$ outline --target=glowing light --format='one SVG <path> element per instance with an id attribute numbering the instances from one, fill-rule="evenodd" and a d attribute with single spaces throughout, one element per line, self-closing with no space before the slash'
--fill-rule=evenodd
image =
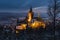
<path id="1" fill-rule="evenodd" d="M 20 33 L 17 31 L 16 29 L 16 33 Z"/>
<path id="2" fill-rule="evenodd" d="M 45 23 L 37 21 L 33 21 L 35 22 L 31 23 L 30 27 L 34 29 L 37 28 L 41 28 L 39 27 L 45 28 Z"/>
<path id="3" fill-rule="evenodd" d="M 40 25 L 44 27 L 42 28 L 45 28 L 47 26 L 43 23 Z"/>
<path id="4" fill-rule="evenodd" d="M 32 16 L 30 12 L 28 15 L 28 22 L 31 22 L 32 18 Z"/>
<path id="5" fill-rule="evenodd" d="M 36 21 L 30 25 L 32 26 L 30 27 L 34 28 L 38 28 L 40 25 L 38 21 Z"/>
<path id="6" fill-rule="evenodd" d="M 26 29 L 27 24 L 21 24 L 21 25 L 23 28 L 21 29 Z"/>
<path id="7" fill-rule="evenodd" d="M 21 25 L 16 27 L 16 29 L 21 30 L 25 30 L 27 25 L 28 24 L 21 24 Z"/>

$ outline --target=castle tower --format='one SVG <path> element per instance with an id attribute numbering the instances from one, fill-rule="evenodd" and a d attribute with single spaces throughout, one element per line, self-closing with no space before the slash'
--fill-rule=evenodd
<path id="1" fill-rule="evenodd" d="M 32 20 L 34 15 L 32 9 L 32 7 L 31 7 L 28 13 L 27 18 L 28 18 L 28 22 L 32 22 L 30 21 Z"/>
<path id="2" fill-rule="evenodd" d="M 38 19 L 36 20 L 41 21 L 42 21 L 42 19 L 40 15 L 40 13 L 38 13 Z"/>
<path id="3" fill-rule="evenodd" d="M 38 12 L 38 17 L 40 17 L 40 14 Z"/>

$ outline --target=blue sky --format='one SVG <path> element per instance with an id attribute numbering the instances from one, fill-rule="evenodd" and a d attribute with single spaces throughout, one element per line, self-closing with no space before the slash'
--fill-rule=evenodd
<path id="1" fill-rule="evenodd" d="M 49 0 L 0 0 L 0 12 L 6 12 L 19 13 L 28 13 L 28 11 L 31 5 L 33 9 L 33 12 L 38 13 L 38 12 L 42 14 L 43 13 L 46 13 L 47 11 L 47 7 L 49 3 Z M 44 15 L 45 15 L 46 14 L 44 14 Z"/>
<path id="2" fill-rule="evenodd" d="M 50 1 L 52 5 L 53 1 L 52 3 L 53 0 L 52 1 L 50 0 L 0 0 L 0 12 L 3 11 L 23 11 L 29 9 L 31 5 L 33 8 L 37 8 L 40 7 L 41 8 L 40 11 L 42 8 L 42 6 L 45 10 L 46 8 L 49 4 Z"/>
<path id="3" fill-rule="evenodd" d="M 33 12 L 38 13 L 38 12 L 42 14 L 43 16 L 47 16 L 44 14 L 47 13 L 48 4 L 51 2 L 52 5 L 53 1 L 52 3 L 53 0 L 52 1 L 50 0 L 0 0 L 0 12 L 6 12 L 10 12 L 9 16 L 11 14 L 12 16 L 11 12 L 14 13 L 13 15 L 15 15 L 15 12 L 16 13 L 20 13 L 18 14 L 22 13 L 26 13 L 27 11 L 27 14 L 30 7 L 31 5 L 33 9 Z M 5 17 L 5 13 L 3 16 Z M 2 13 L 0 13 L 0 14 L 1 14 Z M 2 18 L 2 17 L 1 16 L 1 18 Z"/>
<path id="4" fill-rule="evenodd" d="M 34 7 L 47 6 L 49 2 L 48 0 L 0 0 L 0 9 L 3 10 L 20 10 L 29 9 L 31 5 L 34 9 Z"/>
<path id="5" fill-rule="evenodd" d="M 47 13 L 47 7 L 49 3 L 49 0 L 0 0 L 0 12 L 6 12 L 19 13 L 27 13 L 29 8 L 30 8 L 31 5 L 33 8 L 33 10 L 36 14 L 37 12 L 37 11 L 42 14 L 43 13 Z"/>

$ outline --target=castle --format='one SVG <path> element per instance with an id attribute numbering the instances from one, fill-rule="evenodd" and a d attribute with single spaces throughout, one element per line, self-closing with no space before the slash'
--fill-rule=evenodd
<path id="1" fill-rule="evenodd" d="M 27 27 L 29 27 L 33 29 L 43 27 L 41 28 L 45 28 L 46 25 L 45 24 L 40 16 L 36 17 L 34 17 L 34 13 L 32 9 L 32 7 L 31 7 L 25 19 L 19 22 L 17 19 L 17 24 L 16 29 L 21 30 L 26 30 Z"/>

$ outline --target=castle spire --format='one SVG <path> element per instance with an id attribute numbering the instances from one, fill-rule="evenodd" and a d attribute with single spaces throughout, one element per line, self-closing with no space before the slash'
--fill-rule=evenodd
<path id="1" fill-rule="evenodd" d="M 40 17 L 39 11 L 38 13 L 38 17 Z"/>
<path id="2" fill-rule="evenodd" d="M 30 7 L 30 12 L 32 12 L 32 7 Z"/>

